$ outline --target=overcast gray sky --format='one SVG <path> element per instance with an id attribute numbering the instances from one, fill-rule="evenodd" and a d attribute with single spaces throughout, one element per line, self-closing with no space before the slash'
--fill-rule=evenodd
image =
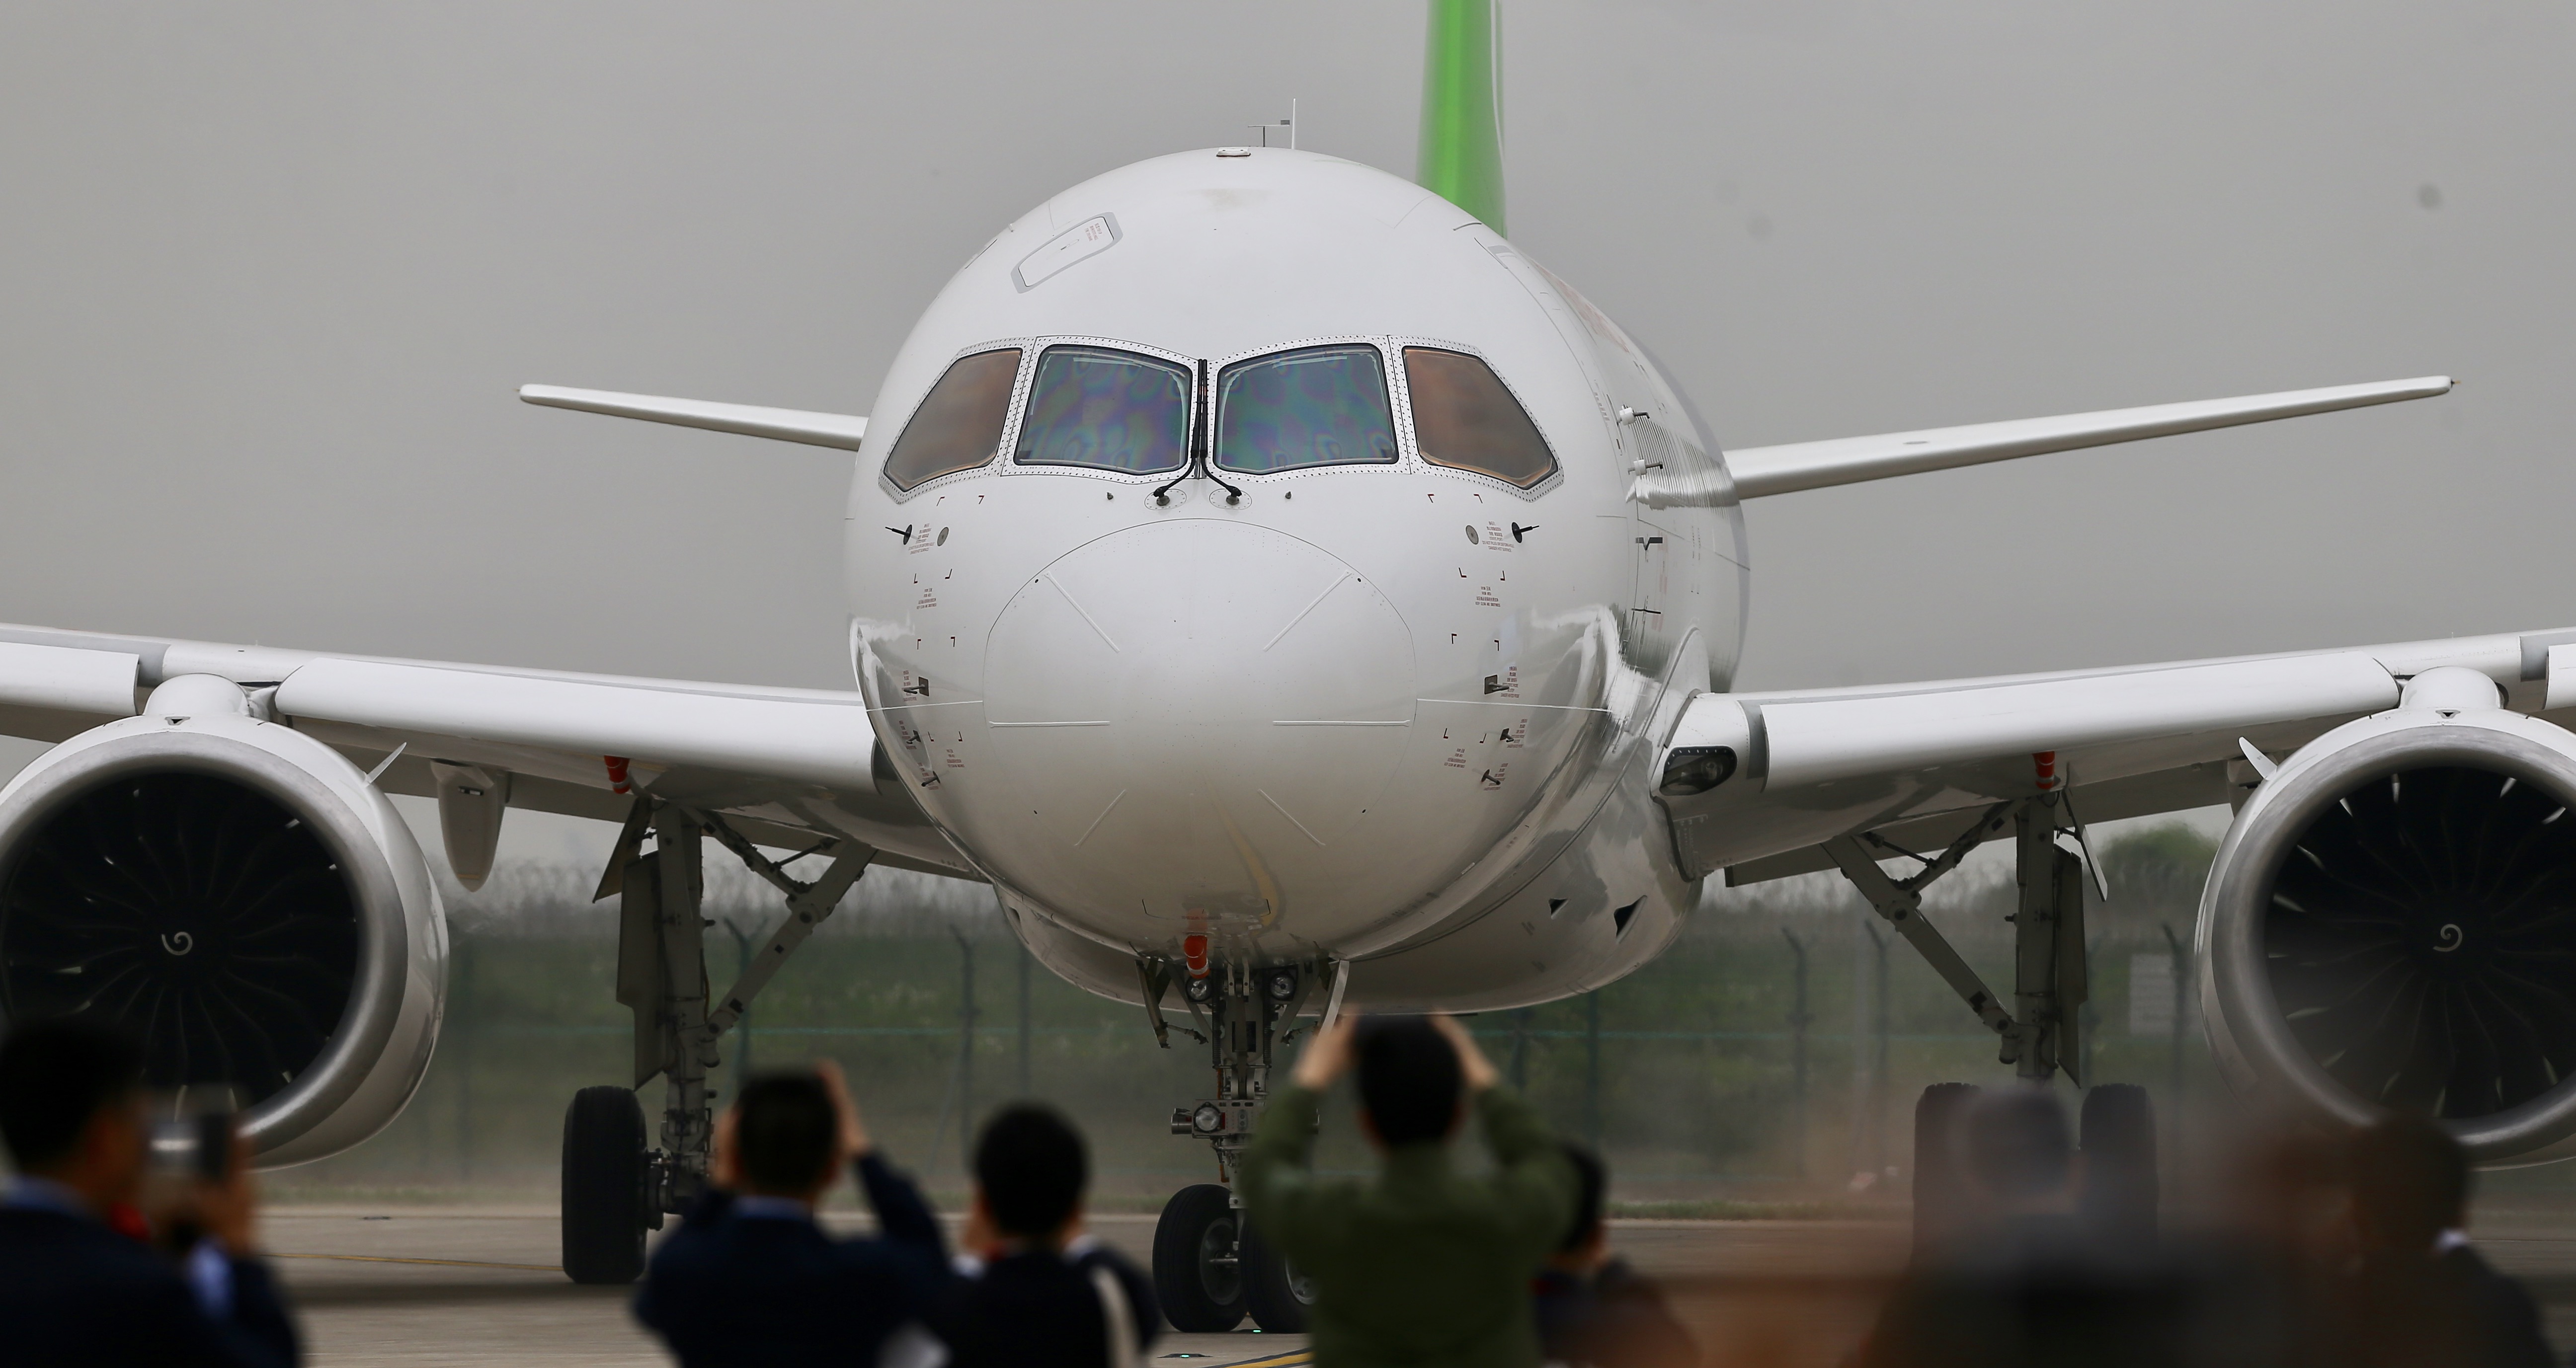
<path id="1" fill-rule="evenodd" d="M 1301 100 L 1305 145 L 1410 174 L 1421 65 L 1421 6 L 1365 3 L 513 4 L 12 5 L 0 23 L 0 620 L 569 668 L 840 687 L 842 454 L 522 407 L 512 387 L 534 381 L 856 412 L 934 290 L 1001 225 L 1061 187 L 1142 156 L 1232 141 Z M 1656 348 L 1731 446 L 2452 371 L 2465 388 L 2432 402 L 1766 500 L 1749 511 L 1757 583 L 1745 682 L 1758 685 L 1904 680 L 2576 623 L 2566 526 L 2576 93 L 2567 7 L 2552 3 L 2065 4 L 2064 0 L 1742 0 L 1702 3 L 1508 4 L 1505 51 L 1510 235 Z"/>

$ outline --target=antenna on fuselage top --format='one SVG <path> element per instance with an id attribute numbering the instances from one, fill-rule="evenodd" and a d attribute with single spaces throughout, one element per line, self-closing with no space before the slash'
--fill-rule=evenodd
<path id="1" fill-rule="evenodd" d="M 1263 123 L 1245 126 L 1258 134 L 1258 146 L 1269 147 L 1268 139 L 1272 134 L 1283 130 L 1287 139 L 1286 146 L 1289 150 L 1297 150 L 1297 101 L 1292 97 L 1292 112 L 1290 116 L 1274 123 Z"/>

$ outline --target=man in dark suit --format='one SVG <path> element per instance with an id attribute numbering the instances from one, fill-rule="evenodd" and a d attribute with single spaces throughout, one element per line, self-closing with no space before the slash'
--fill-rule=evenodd
<path id="1" fill-rule="evenodd" d="M 62 1365 L 221 1365 L 227 1368 L 288 1368 L 300 1359 L 296 1332 L 252 1243 L 255 1208 L 241 1146 L 233 1145 L 222 1181 L 198 1184 L 181 1209 L 162 1214 L 206 1232 L 177 1264 L 109 1222 L 118 1215 L 130 1220 L 144 1181 L 149 1149 L 140 1050 L 127 1036 L 105 1025 L 73 1018 L 28 1021 L 0 1042 L 0 1131 L 19 1175 L 0 1199 L 0 1359 L 28 1368 Z"/>
<path id="2" fill-rule="evenodd" d="M 1577 1177 L 1576 1221 L 1531 1284 L 1544 1356 L 1548 1362 L 1588 1368 L 1644 1368 L 1651 1365 L 1691 1365 L 1700 1359 L 1694 1342 L 1671 1314 L 1658 1287 L 1608 1251 L 1605 1215 L 1607 1173 L 1603 1162 L 1587 1148 L 1567 1142 L 1561 1146 Z"/>
<path id="3" fill-rule="evenodd" d="M 1052 1108 L 1024 1103 L 1005 1108 L 986 1125 L 974 1152 L 976 1192 L 960 1265 L 965 1275 L 949 1294 L 935 1326 L 951 1351 L 947 1368 L 1134 1368 L 1159 1329 L 1160 1313 L 1148 1276 L 1082 1232 L 1082 1200 L 1087 1181 L 1087 1158 L 1080 1134 Z"/>
<path id="4" fill-rule="evenodd" d="M 2457 1364 L 2469 1368 L 2544 1368 L 2553 1361 L 2534 1303 L 2522 1287 L 2492 1268 L 2471 1245 L 2465 1232 L 2470 1170 L 2460 1144 L 2434 1122 L 2414 1116 L 2393 1116 L 2355 1135 L 2349 1152 L 2353 1207 L 2363 1257 L 2351 1293 L 2344 1360 L 2365 1365 Z"/>
<path id="5" fill-rule="evenodd" d="M 814 1070 L 753 1078 L 717 1124 L 712 1189 L 656 1251 L 633 1307 L 638 1319 L 658 1333 L 687 1368 L 715 1365 L 873 1364 L 889 1338 L 908 1323 L 922 1320 L 949 1277 L 937 1218 L 909 1180 L 894 1170 L 871 1143 L 836 1066 L 826 1060 Z M 853 1162 L 858 1182 L 879 1220 L 878 1237 L 835 1240 L 815 1221 L 815 1206 Z"/>

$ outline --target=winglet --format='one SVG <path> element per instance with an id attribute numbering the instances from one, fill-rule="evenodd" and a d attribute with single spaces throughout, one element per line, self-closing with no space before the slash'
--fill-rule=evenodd
<path id="1" fill-rule="evenodd" d="M 533 384 L 520 387 L 518 396 L 527 403 L 848 450 L 858 450 L 868 424 L 865 417 Z"/>

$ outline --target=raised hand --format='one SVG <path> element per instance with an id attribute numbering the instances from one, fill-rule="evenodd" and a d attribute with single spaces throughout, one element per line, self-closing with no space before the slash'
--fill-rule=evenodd
<path id="1" fill-rule="evenodd" d="M 249 1167 L 249 1147 L 241 1140 L 237 1118 L 234 1122 L 232 1141 L 227 1147 L 226 1171 L 221 1179 L 202 1184 L 194 1196 L 195 1215 L 206 1233 L 236 1258 L 255 1251 L 257 1196 L 255 1179 Z"/>
<path id="2" fill-rule="evenodd" d="M 839 1139 L 843 1162 L 863 1156 L 873 1150 L 872 1142 L 848 1090 L 843 1073 L 836 1061 L 823 1059 L 816 1061 L 816 1071 L 832 1101 L 839 1119 Z"/>
<path id="3" fill-rule="evenodd" d="M 1292 1073 L 1292 1081 L 1297 1085 L 1316 1092 L 1325 1089 L 1351 1066 L 1353 1051 L 1352 1044 L 1358 1019 L 1357 1014 L 1345 1012 L 1331 1025 L 1320 1032 L 1304 1047 Z"/>
<path id="4" fill-rule="evenodd" d="M 1500 1081 L 1499 1072 L 1477 1045 L 1472 1036 L 1456 1018 L 1445 1014 L 1432 1016 L 1431 1020 L 1435 1028 L 1449 1040 L 1459 1059 L 1464 1084 L 1470 1092 L 1480 1092 Z"/>

